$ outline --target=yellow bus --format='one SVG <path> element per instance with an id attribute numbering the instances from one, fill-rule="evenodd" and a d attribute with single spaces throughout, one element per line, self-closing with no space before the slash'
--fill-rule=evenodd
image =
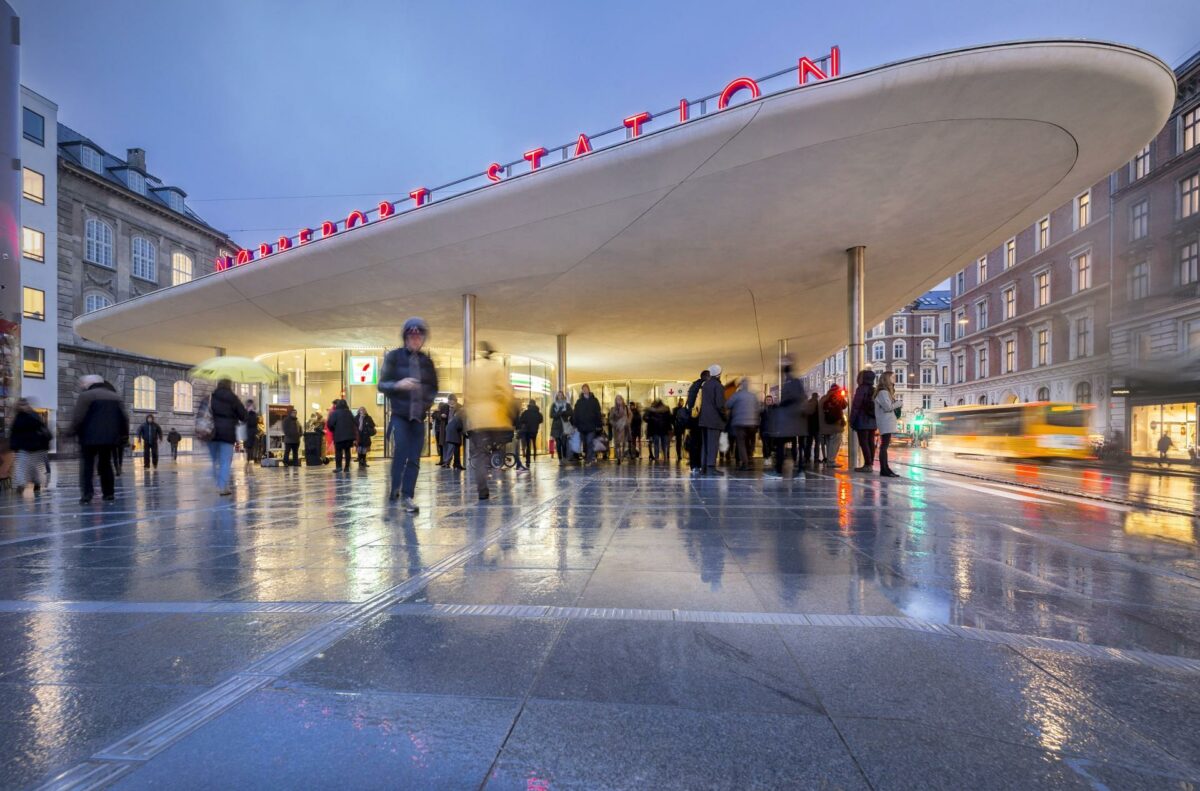
<path id="1" fill-rule="evenodd" d="M 933 414 L 933 437 L 930 444 L 932 449 L 953 453 L 1010 458 L 1087 458 L 1092 456 L 1089 428 L 1093 406 L 1068 403 L 1041 402 L 1024 404 L 949 407 Z"/>

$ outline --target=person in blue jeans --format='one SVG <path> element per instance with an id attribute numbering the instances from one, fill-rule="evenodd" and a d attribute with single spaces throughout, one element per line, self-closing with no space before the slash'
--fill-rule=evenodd
<path id="1" fill-rule="evenodd" d="M 389 397 L 391 412 L 389 430 L 393 443 L 393 460 L 388 500 L 394 501 L 401 498 L 406 512 L 416 514 L 419 510 L 414 499 L 420 457 L 424 445 L 426 416 L 438 391 L 438 378 L 431 359 L 422 350 L 430 332 L 423 319 L 414 316 L 405 322 L 402 332 L 402 346 L 386 353 L 377 389 Z"/>
<path id="2" fill-rule="evenodd" d="M 225 496 L 232 494 L 230 479 L 237 425 L 247 419 L 247 411 L 239 398 L 232 390 L 231 381 L 226 378 L 218 382 L 209 401 L 213 423 L 213 435 L 209 443 L 209 451 L 213 466 L 213 472 L 219 494 Z"/>

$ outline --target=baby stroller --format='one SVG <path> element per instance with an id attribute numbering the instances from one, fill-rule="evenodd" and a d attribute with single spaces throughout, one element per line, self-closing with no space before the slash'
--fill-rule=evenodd
<path id="1" fill-rule="evenodd" d="M 508 450 L 511 439 L 511 434 L 508 440 L 498 442 L 494 441 L 488 443 L 485 449 L 489 456 L 489 463 L 492 469 L 503 469 L 515 467 L 517 460 L 516 454 Z"/>

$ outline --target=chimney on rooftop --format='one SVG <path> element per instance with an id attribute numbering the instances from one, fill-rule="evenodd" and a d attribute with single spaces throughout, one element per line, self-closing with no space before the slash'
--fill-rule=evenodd
<path id="1" fill-rule="evenodd" d="M 144 149 L 138 148 L 128 148 L 126 160 L 128 165 L 141 171 L 146 173 L 145 153 Z"/>

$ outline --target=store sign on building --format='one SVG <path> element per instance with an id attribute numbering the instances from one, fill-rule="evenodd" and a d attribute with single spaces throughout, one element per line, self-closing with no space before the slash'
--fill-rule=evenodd
<path id="1" fill-rule="evenodd" d="M 294 236 L 281 236 L 274 242 L 265 242 L 243 249 L 234 256 L 218 256 L 215 261 L 215 270 L 220 272 L 351 230 L 356 227 L 372 224 L 478 188 L 485 188 L 513 178 L 556 166 L 651 133 L 694 121 L 693 116 L 711 114 L 710 102 L 717 113 L 728 109 L 737 95 L 742 94 L 752 102 L 763 96 L 840 76 L 840 49 L 834 45 L 828 55 L 814 61 L 807 57 L 800 57 L 796 66 L 758 80 L 747 77 L 738 77 L 728 83 L 721 92 L 698 100 L 681 99 L 677 108 L 655 114 L 643 111 L 624 117 L 621 125 L 605 132 L 590 135 L 581 133 L 569 143 L 550 150 L 540 146 L 525 152 L 521 159 L 504 165 L 494 161 L 481 172 L 443 187 L 418 187 L 408 193 L 408 200 L 383 201 L 368 211 L 354 210 L 342 221 L 327 220 L 298 230 Z M 781 88 L 764 90 L 763 83 L 787 77 L 796 74 L 796 82 Z"/>
<path id="2" fill-rule="evenodd" d="M 377 358 L 372 356 L 368 357 L 362 356 L 350 356 L 349 361 L 349 383 L 353 385 L 377 385 L 378 379 Z"/>

